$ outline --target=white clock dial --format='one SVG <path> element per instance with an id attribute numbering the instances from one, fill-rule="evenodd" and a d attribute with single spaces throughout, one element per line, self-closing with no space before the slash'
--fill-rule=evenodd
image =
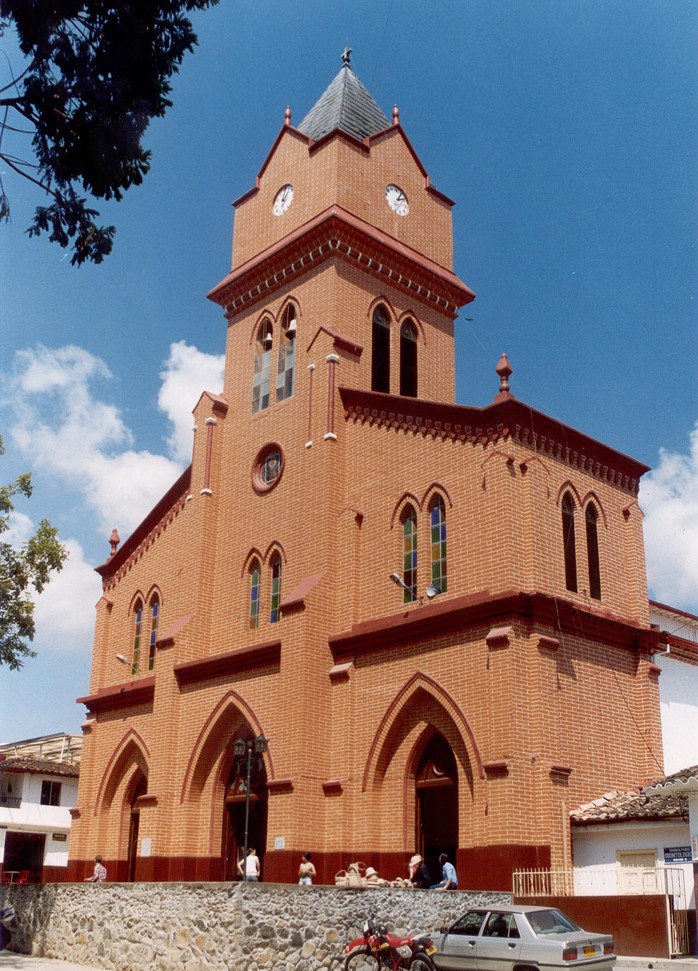
<path id="1" fill-rule="evenodd" d="M 294 190 L 292 185 L 286 183 L 276 194 L 273 205 L 273 213 L 278 216 L 284 214 L 289 208 L 293 200 L 294 194 Z"/>
<path id="2" fill-rule="evenodd" d="M 409 211 L 409 206 L 407 198 L 403 190 L 395 184 L 389 184 L 385 190 L 385 195 L 387 203 L 392 210 L 397 214 L 401 216 L 406 216 Z"/>

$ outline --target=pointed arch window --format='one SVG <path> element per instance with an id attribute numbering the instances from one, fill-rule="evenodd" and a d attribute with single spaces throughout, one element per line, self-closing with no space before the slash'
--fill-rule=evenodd
<path id="1" fill-rule="evenodd" d="M 294 305 L 288 304 L 283 317 L 281 341 L 278 354 L 276 385 L 276 401 L 280 402 L 292 396 L 294 386 L 295 342 L 297 322 L 297 315 Z"/>
<path id="2" fill-rule="evenodd" d="M 601 600 L 600 568 L 598 536 L 598 511 L 591 501 L 587 506 L 585 512 L 586 538 L 589 579 L 589 592 L 591 598 Z"/>
<path id="3" fill-rule="evenodd" d="M 143 603 L 139 600 L 136 604 L 134 610 L 134 635 L 132 657 L 132 675 L 139 672 L 142 631 L 143 611 Z"/>
<path id="4" fill-rule="evenodd" d="M 400 396 L 417 397 L 418 392 L 417 377 L 417 334 L 415 326 L 412 321 L 408 320 L 402 324 L 400 335 Z"/>
<path id="5" fill-rule="evenodd" d="M 150 624 L 149 643 L 148 666 L 148 670 L 154 670 L 157 636 L 159 612 L 159 600 L 156 594 L 151 598 L 150 605 Z"/>
<path id="6" fill-rule="evenodd" d="M 566 587 L 569 591 L 578 592 L 575 534 L 575 504 L 571 495 L 568 491 L 562 498 L 562 524 Z"/>
<path id="7" fill-rule="evenodd" d="M 280 619 L 281 589 L 281 574 L 282 570 L 281 557 L 277 553 L 271 563 L 271 598 L 270 623 L 277 623 Z"/>
<path id="8" fill-rule="evenodd" d="M 269 407 L 270 391 L 270 382 L 272 358 L 273 330 L 271 322 L 268 318 L 265 318 L 258 329 L 255 347 L 252 404 L 253 413 L 257 413 Z"/>
<path id="9" fill-rule="evenodd" d="M 249 625 L 251 629 L 256 629 L 259 625 L 260 603 L 260 578 L 261 574 L 259 561 L 255 559 L 250 566 L 249 573 Z"/>
<path id="10" fill-rule="evenodd" d="M 374 391 L 389 393 L 390 389 L 390 322 L 386 311 L 382 306 L 378 306 L 373 313 L 372 330 L 372 365 L 371 388 Z"/>
<path id="11" fill-rule="evenodd" d="M 435 495 L 430 504 L 430 534 L 431 556 L 431 584 L 437 586 L 440 592 L 447 592 L 447 562 L 446 539 L 446 515 L 444 499 L 439 495 Z"/>
<path id="12" fill-rule="evenodd" d="M 417 517 L 413 507 L 408 505 L 401 516 L 403 540 L 403 578 L 405 586 L 403 590 L 403 603 L 409 603 L 417 600 Z"/>

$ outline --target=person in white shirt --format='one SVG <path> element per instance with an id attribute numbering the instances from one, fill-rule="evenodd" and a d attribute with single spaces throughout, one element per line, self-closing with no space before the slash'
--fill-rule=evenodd
<path id="1" fill-rule="evenodd" d="M 249 848 L 247 857 L 244 861 L 241 859 L 238 864 L 238 870 L 240 874 L 245 882 L 258 882 L 260 878 L 260 863 L 254 847 Z"/>

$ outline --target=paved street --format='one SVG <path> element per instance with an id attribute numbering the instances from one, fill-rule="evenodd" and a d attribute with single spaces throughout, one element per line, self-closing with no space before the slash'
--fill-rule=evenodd
<path id="1" fill-rule="evenodd" d="M 5 950 L 0 952 L 0 969 L 7 969 L 13 971 L 104 971 L 91 966 L 78 965 L 63 961 L 18 954 Z M 632 957 L 618 957 L 616 967 L 617 971 L 682 971 L 698 971 L 698 957 L 669 960 L 670 959 Z"/>

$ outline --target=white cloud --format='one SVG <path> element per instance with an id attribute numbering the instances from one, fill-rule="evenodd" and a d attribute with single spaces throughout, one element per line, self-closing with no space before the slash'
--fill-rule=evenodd
<path id="1" fill-rule="evenodd" d="M 187 463 L 191 460 L 192 442 L 193 409 L 203 391 L 220 394 L 222 390 L 225 356 L 205 354 L 182 341 L 170 345 L 170 354 L 160 374 L 162 384 L 158 397 L 158 405 L 173 424 L 173 430 L 168 440 L 168 448 L 172 457 Z"/>
<path id="2" fill-rule="evenodd" d="M 49 583 L 35 601 L 36 634 L 32 647 L 40 653 L 49 652 L 68 654 L 79 653 L 89 657 L 91 653 L 95 617 L 94 606 L 101 594 L 101 579 L 90 564 L 86 562 L 82 548 L 78 540 L 70 539 L 63 542 L 69 554 L 61 572 L 53 575 Z"/>
<path id="3" fill-rule="evenodd" d="M 72 345 L 54 349 L 39 345 L 16 353 L 12 374 L 8 377 L 6 402 L 15 417 L 9 431 L 14 444 L 36 469 L 41 468 L 81 495 L 83 503 L 97 515 L 99 529 L 108 532 L 116 525 L 124 539 L 175 480 L 191 457 L 192 410 L 202 391 L 221 388 L 224 357 L 204 354 L 182 342 L 173 344 L 161 375 L 163 382 L 158 404 L 174 428 L 168 441 L 170 456 L 132 449 L 133 436 L 117 407 L 100 398 L 97 387 L 112 378 L 104 362 L 84 349 Z"/>
<path id="4" fill-rule="evenodd" d="M 687 454 L 680 454 L 661 449 L 659 466 L 643 478 L 640 491 L 640 502 L 645 515 L 644 528 L 649 587 L 651 598 L 691 612 L 698 612 L 698 422 L 689 437 L 689 450 Z"/>

